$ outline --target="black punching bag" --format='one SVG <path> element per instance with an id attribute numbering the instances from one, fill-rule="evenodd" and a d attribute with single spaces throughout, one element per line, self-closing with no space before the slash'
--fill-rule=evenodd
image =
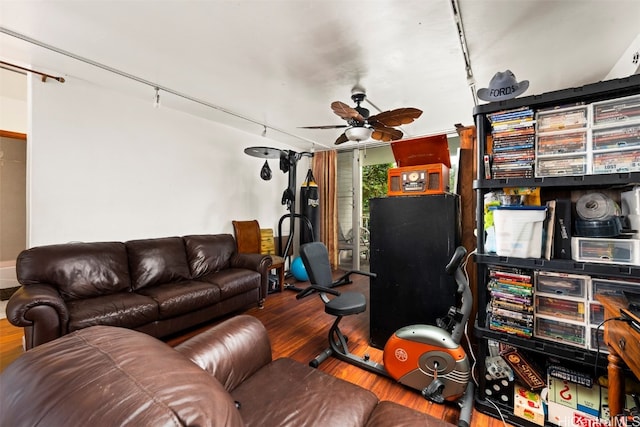
<path id="1" fill-rule="evenodd" d="M 300 192 L 300 204 L 301 214 L 308 219 L 312 227 L 312 234 L 306 224 L 308 222 L 303 219 L 301 225 L 300 244 L 316 241 L 319 241 L 320 223 L 319 193 L 317 184 L 313 176 L 311 168 L 309 169 L 304 183 L 302 184 Z"/>

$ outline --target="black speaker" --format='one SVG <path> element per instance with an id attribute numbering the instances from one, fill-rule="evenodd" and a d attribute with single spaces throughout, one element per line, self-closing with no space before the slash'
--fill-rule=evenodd
<path id="1" fill-rule="evenodd" d="M 456 305 L 456 286 L 454 278 L 445 272 L 445 267 L 459 244 L 461 233 L 459 198 L 456 194 L 445 193 L 436 195 L 378 198 L 370 200 L 370 271 L 378 275 L 370 280 L 370 344 L 381 349 L 393 332 L 401 327 L 416 324 L 436 324 L 436 319 L 446 315 L 450 306 Z"/>

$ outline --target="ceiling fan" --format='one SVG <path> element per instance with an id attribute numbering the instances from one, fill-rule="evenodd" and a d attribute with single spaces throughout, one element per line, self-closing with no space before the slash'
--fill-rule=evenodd
<path id="1" fill-rule="evenodd" d="M 300 127 L 306 129 L 327 129 L 346 128 L 345 132 L 338 137 L 334 144 L 338 145 L 350 141 L 363 141 L 370 137 L 376 140 L 387 142 L 397 140 L 402 138 L 403 132 L 393 127 L 411 123 L 421 115 L 422 111 L 412 107 L 396 109 L 382 112 L 372 116 L 369 115 L 369 110 L 359 105 L 366 99 L 366 93 L 360 88 L 356 87 L 352 91 L 351 99 L 356 103 L 356 107 L 351 107 L 344 103 L 339 101 L 335 101 L 331 103 L 331 107 L 334 113 L 343 119 L 347 121 L 347 125 L 334 125 L 314 126 Z"/>

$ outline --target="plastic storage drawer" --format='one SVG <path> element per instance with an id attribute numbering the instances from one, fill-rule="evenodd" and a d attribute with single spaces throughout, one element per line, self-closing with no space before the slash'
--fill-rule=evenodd
<path id="1" fill-rule="evenodd" d="M 537 155 L 554 155 L 572 153 L 578 153 L 585 152 L 587 147 L 587 133 L 585 129 L 578 131 L 562 132 L 558 132 L 547 134 L 541 134 L 536 136 L 536 145 Z"/>
<path id="2" fill-rule="evenodd" d="M 545 111 L 538 111 L 536 117 L 536 134 L 557 131 L 572 129 L 586 128 L 588 124 L 587 106 L 579 106 L 560 109 L 556 109 Z"/>
<path id="3" fill-rule="evenodd" d="M 593 278 L 591 282 L 589 298 L 592 300 L 596 300 L 596 295 L 602 295 L 623 296 L 625 291 L 640 293 L 640 282 L 633 282 L 607 279 Z"/>
<path id="4" fill-rule="evenodd" d="M 538 338 L 549 340 L 559 343 L 582 347 L 586 347 L 586 326 L 579 324 L 575 324 L 567 322 L 536 316 L 535 319 L 534 336 Z"/>
<path id="5" fill-rule="evenodd" d="M 585 300 L 580 301 L 564 298 L 559 298 L 535 294 L 535 311 L 536 315 L 540 315 L 551 316 L 555 318 L 571 320 L 579 322 L 582 322 L 586 320 Z"/>
<path id="6" fill-rule="evenodd" d="M 614 149 L 640 145 L 640 124 L 634 124 L 636 125 L 618 126 L 608 128 L 594 129 L 592 132 L 593 150 Z"/>
<path id="7" fill-rule="evenodd" d="M 536 291 L 559 296 L 582 297 L 586 297 L 590 284 L 591 279 L 590 276 L 554 272 L 538 271 L 536 274 Z"/>
<path id="8" fill-rule="evenodd" d="M 640 121 L 640 95 L 634 95 L 628 97 L 618 98 L 600 102 L 595 102 L 592 104 L 593 112 L 593 125 L 596 126 L 610 124 L 621 124 L 625 122 L 636 121 Z"/>
<path id="9" fill-rule="evenodd" d="M 604 321 L 604 306 L 597 302 L 589 302 L 589 324 L 594 326 L 598 326 L 602 322 Z"/>
<path id="10" fill-rule="evenodd" d="M 536 158 L 536 168 L 535 173 L 536 177 L 570 176 L 575 175 L 583 175 L 587 173 L 587 159 L 586 155 L 571 156 L 542 158 Z"/>
<path id="11" fill-rule="evenodd" d="M 600 152 L 596 151 L 593 152 L 593 162 L 592 166 L 593 174 L 601 174 L 625 172 L 635 172 L 640 171 L 640 148 L 633 148 L 635 149 Z"/>
<path id="12" fill-rule="evenodd" d="M 596 238 L 572 237 L 572 257 L 575 261 L 616 264 L 640 265 L 640 240 L 632 239 L 618 239 Z"/>

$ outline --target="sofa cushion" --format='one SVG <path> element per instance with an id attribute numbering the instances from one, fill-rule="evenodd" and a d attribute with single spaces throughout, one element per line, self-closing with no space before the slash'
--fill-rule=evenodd
<path id="1" fill-rule="evenodd" d="M 235 241 L 232 235 L 228 234 L 219 234 L 215 235 L 191 235 L 183 237 L 186 249 L 190 270 L 193 278 L 198 279 L 204 276 L 229 267 L 231 258 L 236 251 Z"/>
<path id="2" fill-rule="evenodd" d="M 117 294 L 106 295 L 78 300 L 68 301 L 67 306 L 69 313 L 68 332 L 97 325 L 103 325 L 133 328 L 158 320 L 158 304 L 152 298 L 128 292 L 122 292 Z"/>
<path id="3" fill-rule="evenodd" d="M 127 255 L 124 244 L 119 242 L 97 242 L 95 243 L 84 243 L 62 244 L 36 247 L 20 252 L 16 262 L 16 269 L 18 281 L 23 285 L 42 284 L 48 284 L 57 288 L 64 300 L 71 300 L 116 293 L 130 289 L 131 284 L 128 270 Z"/>
<path id="4" fill-rule="evenodd" d="M 144 288 L 137 291 L 140 294 L 153 299 L 158 305 L 160 319 L 164 319 L 177 316 L 194 311 L 215 304 L 221 300 L 219 287 L 210 283 L 195 281 L 188 281 L 186 282 L 176 282 Z"/>
<path id="5" fill-rule="evenodd" d="M 430 427 L 453 427 L 453 424 L 424 413 L 419 412 L 391 401 L 383 401 L 378 404 L 371 415 L 365 427 L 413 427 L 417 426 Z"/>
<path id="6" fill-rule="evenodd" d="M 26 352 L 3 371 L 0 378 L 2 384 L 1 401 L 3 425 L 90 426 L 242 426 L 242 421 L 232 399 L 217 380 L 161 341 L 132 330 L 102 326 L 95 326 L 70 334 Z"/>
<path id="7" fill-rule="evenodd" d="M 160 238 L 136 240 L 125 242 L 129 260 L 129 266 L 131 274 L 132 288 L 136 290 L 149 286 L 190 279 L 190 273 L 185 251 L 184 243 L 180 237 Z"/>
<path id="8" fill-rule="evenodd" d="M 254 289 L 259 289 L 261 282 L 261 276 L 258 272 L 251 270 L 233 268 L 229 268 L 211 274 L 201 278 L 201 280 L 214 284 L 219 287 L 221 301 L 243 293 L 248 292 Z"/>
<path id="9" fill-rule="evenodd" d="M 333 377 L 321 371 L 287 358 L 281 358 L 267 365 L 234 389 L 231 393 L 234 399 L 240 403 L 240 413 L 246 426 L 305 426 L 318 425 L 320 419 L 323 426 L 361 426 L 365 424 L 370 414 L 378 402 L 377 397 L 369 391 L 346 381 Z"/>

